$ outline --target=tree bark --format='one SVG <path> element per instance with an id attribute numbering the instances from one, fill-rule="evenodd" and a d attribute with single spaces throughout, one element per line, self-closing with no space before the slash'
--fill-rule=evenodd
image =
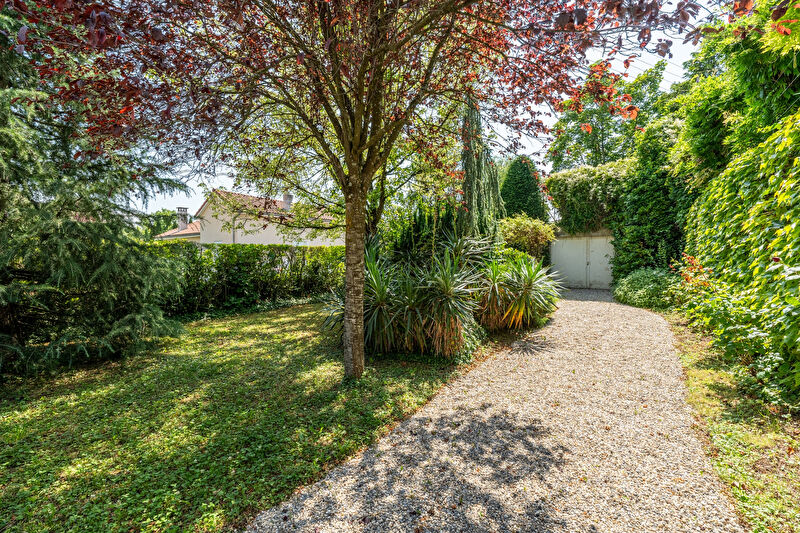
<path id="1" fill-rule="evenodd" d="M 345 376 L 359 379 L 364 369 L 364 296 L 365 266 L 366 194 L 358 192 L 350 192 L 351 197 L 346 198 L 345 266 L 345 298 L 344 321 L 344 356 Z"/>

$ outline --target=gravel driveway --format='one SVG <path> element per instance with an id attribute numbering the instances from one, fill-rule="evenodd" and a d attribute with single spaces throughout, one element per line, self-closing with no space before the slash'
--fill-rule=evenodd
<path id="1" fill-rule="evenodd" d="M 341 532 L 345 531 L 406 532 L 439 531 L 612 532 L 744 532 L 692 429 L 692 417 L 685 401 L 680 364 L 672 349 L 670 329 L 657 314 L 614 303 L 607 291 L 571 291 L 561 303 L 551 323 L 447 386 L 430 403 L 367 451 L 331 471 L 322 481 L 307 487 L 283 504 L 261 513 L 247 529 L 251 533 L 290 531 Z"/>

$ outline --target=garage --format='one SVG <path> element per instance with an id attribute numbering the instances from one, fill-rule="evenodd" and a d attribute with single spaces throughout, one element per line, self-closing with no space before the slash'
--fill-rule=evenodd
<path id="1" fill-rule="evenodd" d="M 556 239 L 551 245 L 551 256 L 552 270 L 564 286 L 571 288 L 609 289 L 612 283 L 611 268 L 610 262 L 615 252 L 611 243 L 612 237 L 610 231 L 604 229 L 596 232 L 572 235 L 557 232 Z"/>

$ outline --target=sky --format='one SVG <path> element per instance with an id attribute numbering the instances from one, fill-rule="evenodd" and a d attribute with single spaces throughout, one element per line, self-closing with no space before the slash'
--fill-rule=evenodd
<path id="1" fill-rule="evenodd" d="M 151 213 L 164 208 L 174 210 L 178 207 L 187 207 L 192 216 L 204 202 L 203 189 L 197 181 L 191 181 L 186 184 L 191 188 L 187 194 L 159 195 L 148 203 L 144 208 L 146 212 Z M 683 69 L 682 64 L 689 59 L 696 47 L 691 44 L 683 44 L 680 39 L 673 39 L 672 58 L 666 58 L 668 62 L 661 88 L 663 90 L 668 90 L 672 84 L 683 80 Z M 643 52 L 640 58 L 635 59 L 628 70 L 630 79 L 634 78 L 646 70 L 652 67 L 662 58 L 655 53 Z M 219 175 L 214 179 L 206 182 L 205 185 L 211 187 L 232 188 L 232 180 L 229 176 Z M 531 152 L 541 151 L 544 140 L 529 138 L 523 140 L 523 145 Z M 619 63 L 614 65 L 619 72 L 623 71 L 623 66 Z"/>

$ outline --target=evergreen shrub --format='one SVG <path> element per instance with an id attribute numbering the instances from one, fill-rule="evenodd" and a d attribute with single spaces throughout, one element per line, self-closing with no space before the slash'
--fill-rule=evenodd
<path id="1" fill-rule="evenodd" d="M 149 246 L 159 256 L 170 260 L 178 277 L 177 288 L 164 304 L 165 311 L 172 316 L 190 314 L 208 310 L 252 307 L 259 303 L 321 294 L 337 289 L 344 281 L 344 246 L 318 246 L 314 247 L 283 245 L 235 244 L 198 244 L 186 241 L 155 242 Z"/>

